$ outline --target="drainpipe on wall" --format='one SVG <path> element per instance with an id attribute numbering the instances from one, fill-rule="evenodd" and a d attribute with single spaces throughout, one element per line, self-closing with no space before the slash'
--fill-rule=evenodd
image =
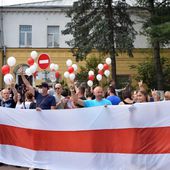
<path id="1" fill-rule="evenodd" d="M 0 14 L 0 28 L 1 32 L 0 30 L 1 36 L 0 34 L 1 39 L 0 42 L 1 40 L 0 45 L 1 43 L 2 53 L 2 64 L 3 66 L 6 62 L 6 47 L 4 43 L 4 38 L 3 23 L 3 7 L 1 7 Z M 4 83 L 2 78 L 1 85 L 2 83 L 2 87 L 4 87 Z"/>
<path id="2" fill-rule="evenodd" d="M 6 46 L 2 46 L 2 65 L 6 64 Z M 2 77 L 2 88 L 6 87 L 5 86 L 3 79 Z"/>

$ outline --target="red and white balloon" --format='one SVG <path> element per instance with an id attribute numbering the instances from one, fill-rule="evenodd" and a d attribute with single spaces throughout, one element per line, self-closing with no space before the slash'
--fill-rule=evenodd
<path id="1" fill-rule="evenodd" d="M 103 69 L 103 64 L 99 63 L 101 64 L 98 64 L 98 69 L 101 70 Z"/>
<path id="2" fill-rule="evenodd" d="M 14 79 L 12 74 L 9 73 L 4 76 L 4 80 L 5 84 L 9 85 L 13 82 L 13 78 Z"/>
<path id="3" fill-rule="evenodd" d="M 3 65 L 1 69 L 2 74 L 5 75 L 9 73 L 10 72 L 10 68 L 9 65 Z"/>
<path id="4" fill-rule="evenodd" d="M 34 59 L 30 57 L 30 58 L 27 59 L 27 62 L 29 66 L 33 65 L 34 63 Z"/>
<path id="5" fill-rule="evenodd" d="M 104 73 L 104 74 L 107 78 L 108 76 L 109 78 L 110 72 L 109 70 L 105 70 Z"/>
<path id="6" fill-rule="evenodd" d="M 60 74 L 59 71 L 56 71 L 55 74 L 55 76 L 57 79 L 60 78 Z"/>
<path id="7" fill-rule="evenodd" d="M 97 80 L 100 81 L 102 80 L 102 75 L 100 74 L 99 73 L 96 77 Z"/>
<path id="8" fill-rule="evenodd" d="M 67 67 L 70 67 L 72 64 L 72 60 L 70 59 L 69 58 L 66 62 Z"/>
<path id="9" fill-rule="evenodd" d="M 66 73 L 65 71 L 64 76 L 67 80 L 68 78 L 72 81 L 74 81 L 75 77 L 76 77 L 75 73 L 78 69 L 78 67 L 75 63 L 74 65 L 71 59 L 68 59 L 66 62 L 66 66 L 68 67 Z"/>
<path id="10" fill-rule="evenodd" d="M 32 51 L 31 54 L 31 58 L 34 60 L 37 58 L 38 54 L 36 51 Z"/>
<path id="11" fill-rule="evenodd" d="M 105 62 L 106 60 L 106 64 L 110 65 L 111 63 L 111 58 L 107 57 L 109 58 L 106 58 Z"/>
<path id="12" fill-rule="evenodd" d="M 65 73 L 64 71 L 64 76 L 66 79 L 69 78 L 69 72 L 67 70 Z"/>
<path id="13" fill-rule="evenodd" d="M 16 64 L 16 60 L 15 57 L 12 56 L 7 59 L 7 64 L 11 67 L 12 67 Z"/>
<path id="14" fill-rule="evenodd" d="M 87 83 L 88 86 L 91 87 L 93 86 L 93 81 L 92 80 L 88 80 Z"/>
<path id="15" fill-rule="evenodd" d="M 94 75 L 94 71 L 90 70 L 88 73 L 89 77 L 91 75 Z"/>
<path id="16" fill-rule="evenodd" d="M 88 73 L 88 79 L 87 84 L 90 88 L 91 87 L 93 86 L 93 82 L 95 78 L 94 73 L 94 71 L 90 70 Z"/>

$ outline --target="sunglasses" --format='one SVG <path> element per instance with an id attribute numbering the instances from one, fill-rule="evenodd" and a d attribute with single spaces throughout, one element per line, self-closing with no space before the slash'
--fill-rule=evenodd
<path id="1" fill-rule="evenodd" d="M 54 89 L 61 89 L 58 87 L 56 88 Z"/>

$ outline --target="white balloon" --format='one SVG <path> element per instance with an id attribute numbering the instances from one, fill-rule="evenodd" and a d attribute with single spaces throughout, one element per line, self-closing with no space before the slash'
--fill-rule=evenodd
<path id="1" fill-rule="evenodd" d="M 37 70 L 38 66 L 37 63 L 32 64 L 34 65 Z"/>
<path id="2" fill-rule="evenodd" d="M 50 66 L 51 71 L 52 71 L 56 70 L 53 68 L 55 68 L 55 64 L 53 63 L 51 63 Z"/>
<path id="3" fill-rule="evenodd" d="M 73 73 L 72 72 L 69 76 L 70 80 L 72 80 L 72 82 L 75 78 L 75 74 Z"/>
<path id="4" fill-rule="evenodd" d="M 103 64 L 98 64 L 98 69 L 101 70 L 103 69 Z"/>
<path id="5" fill-rule="evenodd" d="M 16 64 L 16 60 L 15 57 L 12 56 L 8 58 L 7 63 L 10 67 L 14 66 Z"/>
<path id="6" fill-rule="evenodd" d="M 59 68 L 58 64 L 54 64 L 54 69 L 56 72 Z"/>
<path id="7" fill-rule="evenodd" d="M 64 74 L 65 79 L 66 78 L 69 78 L 69 72 L 67 70 Z"/>
<path id="8" fill-rule="evenodd" d="M 93 85 L 93 81 L 92 80 L 88 80 L 87 83 L 89 87 L 92 87 Z"/>
<path id="9" fill-rule="evenodd" d="M 99 73 L 96 77 L 97 80 L 100 81 L 102 80 L 102 75 L 100 74 Z"/>
<path id="10" fill-rule="evenodd" d="M 88 73 L 89 77 L 90 75 L 94 75 L 94 71 L 89 71 Z"/>
<path id="11" fill-rule="evenodd" d="M 106 58 L 106 64 L 110 65 L 111 63 L 111 58 Z"/>
<path id="12" fill-rule="evenodd" d="M 13 75 L 9 73 L 8 75 L 7 73 L 4 77 L 4 80 L 5 84 L 10 85 L 12 83 L 13 79 Z"/>
<path id="13" fill-rule="evenodd" d="M 72 60 L 70 59 L 69 58 L 66 62 L 66 64 L 68 67 L 72 65 Z"/>
<path id="14" fill-rule="evenodd" d="M 36 71 L 36 66 L 35 65 L 31 65 L 29 69 L 30 69 L 31 74 L 35 73 Z"/>
<path id="15" fill-rule="evenodd" d="M 72 66 L 74 69 L 74 71 L 77 71 L 78 68 L 76 64 L 73 64 Z"/>
<path id="16" fill-rule="evenodd" d="M 110 71 L 109 70 L 105 70 L 104 73 L 104 74 L 107 78 L 110 74 Z"/>
<path id="17" fill-rule="evenodd" d="M 32 74 L 30 68 L 28 68 L 25 70 L 25 74 L 28 76 L 31 76 Z"/>
<path id="18" fill-rule="evenodd" d="M 33 58 L 35 60 L 37 58 L 38 54 L 36 51 L 32 51 L 31 54 L 31 58 Z"/>

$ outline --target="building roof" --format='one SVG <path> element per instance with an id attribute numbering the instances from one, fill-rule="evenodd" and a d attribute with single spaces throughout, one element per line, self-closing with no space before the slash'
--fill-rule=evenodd
<path id="1" fill-rule="evenodd" d="M 69 7 L 73 5 L 73 2 L 76 0 L 52 0 L 48 1 L 37 2 L 31 3 L 25 3 L 13 5 L 8 6 L 8 7 L 21 8 L 27 8 L 34 7 L 32 8 L 47 7 Z"/>

